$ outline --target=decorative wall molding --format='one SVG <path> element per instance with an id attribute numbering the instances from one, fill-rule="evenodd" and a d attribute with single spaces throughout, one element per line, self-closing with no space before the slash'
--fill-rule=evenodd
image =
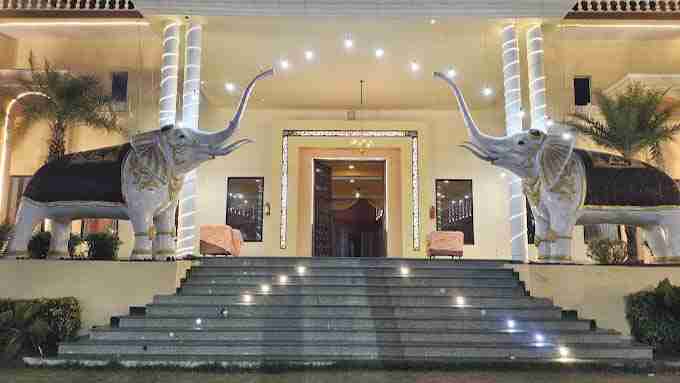
<path id="1" fill-rule="evenodd" d="M 133 2 L 128 0 L 0 0 L 0 16 L 5 17 L 99 17 L 115 18 L 117 17 L 132 18 L 141 18 L 141 15 L 136 8 Z"/>
<path id="2" fill-rule="evenodd" d="M 653 1 L 655 0 L 631 1 L 617 0 L 599 1 L 591 0 L 589 1 L 578 1 L 565 18 L 570 19 L 680 19 L 680 1 L 676 0 L 665 0 Z"/>

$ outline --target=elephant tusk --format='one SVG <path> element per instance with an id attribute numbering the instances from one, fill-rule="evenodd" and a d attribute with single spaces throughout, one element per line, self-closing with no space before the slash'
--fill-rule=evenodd
<path id="1" fill-rule="evenodd" d="M 232 152 L 242 146 L 246 144 L 253 143 L 254 141 L 250 139 L 242 139 L 240 140 L 235 142 L 227 146 L 223 147 L 219 149 L 214 152 L 213 156 L 223 156 L 228 154 Z"/>
<path id="2" fill-rule="evenodd" d="M 493 162 L 497 160 L 497 158 L 491 157 L 484 153 L 477 147 L 474 144 L 467 142 L 464 144 L 459 146 L 464 148 L 468 150 L 474 155 L 478 158 L 484 161 L 491 162 Z"/>

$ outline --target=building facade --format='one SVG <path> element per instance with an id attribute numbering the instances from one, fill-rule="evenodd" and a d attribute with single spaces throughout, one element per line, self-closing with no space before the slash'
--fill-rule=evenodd
<path id="1" fill-rule="evenodd" d="M 674 22 L 680 15 L 679 2 L 578 2 L 568 1 L 508 2 L 503 9 L 481 2 L 393 2 L 343 2 L 224 2 L 220 6 L 201 1 L 80 2 L 9 0 L 0 5 L 0 78 L 7 114 L 2 151 L 2 218 L 12 221 L 22 184 L 45 161 L 47 128 L 39 124 L 14 141 L 10 129 L 22 113 L 9 107 L 16 94 L 16 80 L 25 74 L 30 54 L 63 70 L 96 74 L 120 99 L 119 117 L 131 135 L 157 129 L 168 122 L 206 131 L 220 130 L 230 119 L 242 89 L 257 72 L 273 66 L 277 75 L 257 86 L 236 139 L 249 138 L 256 142 L 205 164 L 186 180 L 177 215 L 178 256 L 199 252 L 199 225 L 229 224 L 240 229 L 245 239 L 242 256 L 307 256 L 316 255 L 425 257 L 429 233 L 439 230 L 457 230 L 465 232 L 464 258 L 529 261 L 537 259 L 526 204 L 515 176 L 479 160 L 460 147 L 469 137 L 450 91 L 431 75 L 441 70 L 460 85 L 478 125 L 489 135 L 502 135 L 528 129 L 548 130 L 577 110 L 598 113 L 590 96 L 595 89 L 613 93 L 633 80 L 670 89 L 668 97 L 680 96 L 673 87 L 680 81 L 680 29 Z M 85 150 L 127 142 L 127 136 L 99 133 L 80 126 L 67 137 L 67 151 Z M 572 261 L 587 264 L 585 237 L 610 229 L 577 227 L 573 234 Z M 667 173 L 680 179 L 677 143 L 665 146 Z M 134 230 L 123 220 L 116 227 L 123 242 L 122 259 L 130 253 Z M 329 211 L 334 223 L 329 235 L 322 212 Z M 594 144 L 579 138 L 578 147 L 597 148 Z M 328 254 L 327 244 L 343 253 Z M 77 221 L 72 230 L 84 230 Z"/>

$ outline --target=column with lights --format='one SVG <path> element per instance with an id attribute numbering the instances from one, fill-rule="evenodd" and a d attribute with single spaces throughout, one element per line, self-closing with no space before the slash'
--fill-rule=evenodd
<path id="1" fill-rule="evenodd" d="M 520 57 L 515 24 L 508 24 L 502 30 L 502 56 L 504 87 L 504 95 L 506 134 L 514 134 L 522 131 L 524 114 L 522 109 L 520 65 Z M 510 198 L 509 202 L 511 245 L 511 257 L 513 261 L 528 262 L 526 202 L 523 192 L 520 178 L 511 173 L 506 176 L 509 182 L 509 192 Z"/>
<path id="2" fill-rule="evenodd" d="M 198 126 L 200 107 L 202 26 L 196 23 L 191 23 L 186 27 L 185 38 L 185 52 L 184 75 L 182 106 L 182 124 L 185 129 L 200 130 Z M 177 241 L 177 258 L 182 258 L 186 255 L 191 255 L 195 253 L 198 229 L 195 218 L 197 207 L 198 186 L 197 181 L 197 169 L 186 174 L 179 200 L 179 223 Z"/>
<path id="3" fill-rule="evenodd" d="M 527 31 L 527 54 L 529 83 L 531 114 L 531 128 L 546 131 L 546 88 L 545 86 L 546 80 L 543 63 L 544 56 L 542 28 L 541 23 L 530 27 Z"/>
<path id="4" fill-rule="evenodd" d="M 179 45 L 179 39 L 180 23 L 172 21 L 166 24 L 163 29 L 163 48 L 161 70 L 161 74 L 159 108 L 159 121 L 161 127 L 171 124 L 175 124 L 176 120 L 177 88 L 179 55 L 178 57 Z"/>

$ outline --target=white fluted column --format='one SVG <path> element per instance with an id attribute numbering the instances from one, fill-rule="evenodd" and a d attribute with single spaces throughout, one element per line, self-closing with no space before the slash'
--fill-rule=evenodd
<path id="1" fill-rule="evenodd" d="M 530 104 L 531 128 L 546 131 L 546 80 L 543 61 L 544 57 L 542 28 L 541 23 L 530 27 L 527 31 L 527 49 L 528 71 L 530 98 Z"/>
<path id="2" fill-rule="evenodd" d="M 185 55 L 182 106 L 182 117 L 183 127 L 194 130 L 200 130 L 198 125 L 200 108 L 201 63 L 202 33 L 202 25 L 195 23 L 190 23 L 187 27 L 185 34 L 185 44 L 184 51 Z M 197 171 L 195 170 L 186 174 L 180 195 L 179 212 L 179 222 L 176 258 L 182 258 L 188 255 L 197 254 L 196 245 L 198 238 L 198 226 L 196 222 L 197 199 L 198 195 Z"/>
<path id="3" fill-rule="evenodd" d="M 171 124 L 175 124 L 176 120 L 177 91 L 178 73 L 179 49 L 179 38 L 180 24 L 177 22 L 169 22 L 164 26 L 163 33 L 163 49 L 161 65 L 161 72 L 159 108 L 159 121 L 161 127 Z"/>
<path id="4" fill-rule="evenodd" d="M 515 24 L 508 24 L 502 30 L 502 56 L 504 87 L 504 97 L 506 130 L 506 134 L 513 134 L 523 131 L 523 115 L 522 111 L 520 54 L 519 50 Z M 526 204 L 520 180 L 516 175 L 511 173 L 506 176 L 509 182 L 509 200 L 511 247 L 511 257 L 513 261 L 528 262 L 527 228 Z"/>

